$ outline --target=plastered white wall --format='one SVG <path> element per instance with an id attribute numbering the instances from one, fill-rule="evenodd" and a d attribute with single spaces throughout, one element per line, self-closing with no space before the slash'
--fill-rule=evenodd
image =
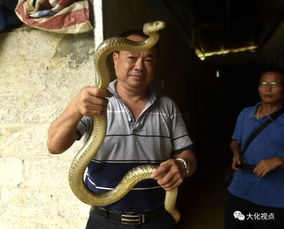
<path id="1" fill-rule="evenodd" d="M 68 180 L 68 170 L 71 162 L 82 143 L 78 143 L 62 155 L 53 155 L 49 154 L 46 147 L 47 133 L 50 122 L 58 116 L 81 87 L 95 84 L 95 79 L 93 62 L 94 46 L 93 33 L 77 35 L 65 35 L 46 32 L 27 27 L 17 29 L 11 32 L 0 34 L 0 200 L 1 204 L 0 211 L 0 229 L 71 229 L 85 228 L 86 221 L 88 216 L 89 206 L 82 203 L 74 196 L 69 187 Z"/>

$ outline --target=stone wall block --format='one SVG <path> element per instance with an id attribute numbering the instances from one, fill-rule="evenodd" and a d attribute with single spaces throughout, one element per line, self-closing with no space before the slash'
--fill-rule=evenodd
<path id="1" fill-rule="evenodd" d="M 56 188 L 64 188 L 68 187 L 68 176 L 69 162 L 60 160 L 60 156 L 48 159 L 44 158 L 40 159 L 41 158 L 35 159 L 26 159 L 24 162 L 24 177 L 25 179 L 23 185 L 26 187 L 33 188 L 31 187 L 37 188 L 41 190 L 48 190 Z"/>
<path id="2" fill-rule="evenodd" d="M 64 218 L 66 218 L 76 220 L 85 220 L 87 219 L 90 208 L 90 206 L 84 203 L 83 203 L 78 199 L 75 196 L 72 192 L 70 188 L 68 192 L 63 193 L 59 190 L 54 190 L 50 193 L 55 204 L 56 212 L 57 216 Z M 68 208 L 66 205 L 66 201 L 68 201 Z"/>
<path id="3" fill-rule="evenodd" d="M 7 33 L 0 34 L 0 123 L 0 199 L 1 203 L 0 214 L 0 229 L 16 228 L 29 229 L 70 229 L 84 228 L 88 216 L 89 206 L 83 203 L 74 196 L 68 184 L 68 173 L 70 165 L 76 153 L 82 147 L 82 142 L 77 142 L 66 153 L 59 155 L 53 155 L 49 154 L 46 146 L 48 127 L 53 120 L 60 115 L 68 103 L 76 94 L 81 87 L 96 84 L 96 76 L 94 72 L 93 56 L 94 52 L 93 34 L 70 35 L 56 34 L 29 28 L 20 28 Z"/>
<path id="4" fill-rule="evenodd" d="M 15 187 L 19 186 L 23 181 L 23 163 L 21 159 L 15 158 L 0 158 L 0 178 L 1 176 L 0 182 L 0 186 Z"/>
<path id="5" fill-rule="evenodd" d="M 2 212 L 1 217 L 17 217 L 19 216 L 32 218 L 36 214 L 43 217 L 47 217 L 49 214 L 49 207 L 50 197 L 47 193 L 39 191 L 35 189 L 28 189 L 19 187 L 17 188 L 9 188 L 3 189 L 1 194 L 2 208 Z"/>
<path id="6" fill-rule="evenodd" d="M 9 124 L 0 125 L 0 142 L 1 140 L 0 149 L 0 156 L 17 157 L 22 158 L 29 157 L 27 158 L 38 157 L 43 157 L 47 155 L 47 146 L 46 146 L 48 126 L 47 124 L 39 124 L 37 125 L 17 123 Z"/>
<path id="7" fill-rule="evenodd" d="M 63 34 L 45 32 L 27 27 L 28 28 L 21 28 L 17 29 L 12 32 L 7 34 L 7 35 L 0 38 L 0 57 L 3 55 L 7 58 L 3 59 L 6 62 L 12 63 L 21 62 L 38 62 L 39 60 L 50 59 L 54 55 L 57 45 L 65 35 Z"/>

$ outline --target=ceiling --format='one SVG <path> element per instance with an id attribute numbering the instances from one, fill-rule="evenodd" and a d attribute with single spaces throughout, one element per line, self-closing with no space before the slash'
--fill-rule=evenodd
<path id="1" fill-rule="evenodd" d="M 204 59 L 209 62 L 220 63 L 233 63 L 252 62 L 273 64 L 279 67 L 284 67 L 284 0 L 173 0 L 147 0 L 143 1 L 123 0 L 125 1 L 104 0 L 104 3 L 108 1 L 106 15 L 109 11 L 109 18 L 113 19 L 117 13 L 116 26 L 113 26 L 113 20 L 110 24 L 110 30 L 121 29 L 117 24 L 125 18 L 127 19 L 121 23 L 124 27 L 131 17 L 131 24 L 137 19 L 136 15 L 140 15 L 141 20 L 145 18 L 148 12 L 151 18 L 154 14 L 159 18 L 164 18 L 160 16 L 162 8 L 166 8 L 168 13 L 173 17 L 177 23 L 173 27 L 178 30 L 181 41 L 192 48 L 199 57 Z M 134 10 L 141 7 L 142 2 L 147 3 L 154 9 L 155 13 L 151 13 L 146 10 L 141 14 L 140 10 L 136 11 Z M 15 0 L 0 0 L 7 6 L 13 8 L 17 1 Z M 123 5 L 127 10 L 124 17 L 121 16 L 120 6 Z M 129 11 L 135 11 L 135 16 L 128 14 Z M 113 10 L 110 9 L 112 5 Z"/>
<path id="2" fill-rule="evenodd" d="M 240 56 L 233 53 L 240 50 L 242 54 L 245 53 L 260 52 L 265 49 L 265 55 L 269 60 L 269 55 L 275 55 L 274 50 L 284 49 L 284 26 L 282 27 L 284 15 L 284 0 L 197 0 L 180 0 L 176 1 L 166 0 L 162 0 L 166 6 L 186 32 L 190 40 L 191 47 L 194 48 L 199 56 L 210 56 L 205 58 L 210 60 L 220 61 L 220 54 L 232 54 L 232 56 Z M 276 41 L 273 37 L 276 33 L 280 33 Z M 278 45 L 270 44 L 271 41 Z M 211 56 L 212 54 L 219 54 L 215 55 Z"/>

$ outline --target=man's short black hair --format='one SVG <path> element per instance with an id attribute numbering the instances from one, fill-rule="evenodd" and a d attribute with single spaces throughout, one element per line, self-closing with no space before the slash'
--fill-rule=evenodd
<path id="1" fill-rule="evenodd" d="M 265 70 L 261 73 L 263 74 L 267 72 L 275 72 L 281 74 L 283 77 L 284 75 L 284 69 L 282 68 L 276 67 L 273 67 L 269 68 L 263 69 Z"/>
<path id="2" fill-rule="evenodd" d="M 124 33 L 119 34 L 119 37 L 127 38 L 128 36 L 133 35 L 139 36 L 145 38 L 146 40 L 149 36 L 144 33 L 142 29 L 130 29 L 123 32 Z M 157 44 L 154 46 L 158 53 L 158 49 L 159 43 L 158 41 Z M 117 50 L 116 52 L 118 52 Z"/>
<path id="3" fill-rule="evenodd" d="M 271 67 L 269 68 L 265 68 L 262 72 L 260 76 L 259 80 L 261 80 L 263 75 L 266 73 L 271 72 L 278 73 L 281 77 L 281 84 L 284 88 L 284 70 L 283 68 L 275 67 Z"/>
<path id="4" fill-rule="evenodd" d="M 135 35 L 140 36 L 144 38 L 148 38 L 149 37 L 145 34 L 144 34 L 143 30 L 139 29 L 129 29 L 131 30 L 127 30 L 120 34 L 119 37 L 125 37 L 125 38 L 131 35 Z"/>

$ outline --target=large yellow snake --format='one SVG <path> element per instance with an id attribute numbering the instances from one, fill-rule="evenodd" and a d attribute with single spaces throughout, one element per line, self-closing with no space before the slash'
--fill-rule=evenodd
<path id="1" fill-rule="evenodd" d="M 139 166 L 129 171 L 120 182 L 113 190 L 98 194 L 91 191 L 85 187 L 83 179 L 85 170 L 92 159 L 100 147 L 104 140 L 106 132 L 106 119 L 104 115 L 93 116 L 93 130 L 87 142 L 74 158 L 70 167 L 69 174 L 69 184 L 76 197 L 83 202 L 93 206 L 101 206 L 110 204 L 115 202 L 122 198 L 139 182 L 146 179 L 150 179 L 157 166 L 149 165 L 145 165 Z M 161 21 L 156 21 L 154 22 L 144 24 L 143 31 L 145 34 L 149 36 L 146 40 L 138 42 L 129 40 L 121 37 L 115 37 L 107 39 L 99 45 L 95 53 L 94 62 L 96 71 L 99 77 L 98 87 L 107 89 L 109 84 L 110 74 L 106 62 L 108 55 L 115 51 L 122 50 L 133 52 L 137 52 L 151 48 L 159 41 L 159 35 L 157 32 L 165 27 L 165 23 Z M 175 205 L 177 194 L 177 188 L 166 192 L 164 207 L 172 216 L 177 223 L 180 218 L 180 213 L 176 210 Z"/>

